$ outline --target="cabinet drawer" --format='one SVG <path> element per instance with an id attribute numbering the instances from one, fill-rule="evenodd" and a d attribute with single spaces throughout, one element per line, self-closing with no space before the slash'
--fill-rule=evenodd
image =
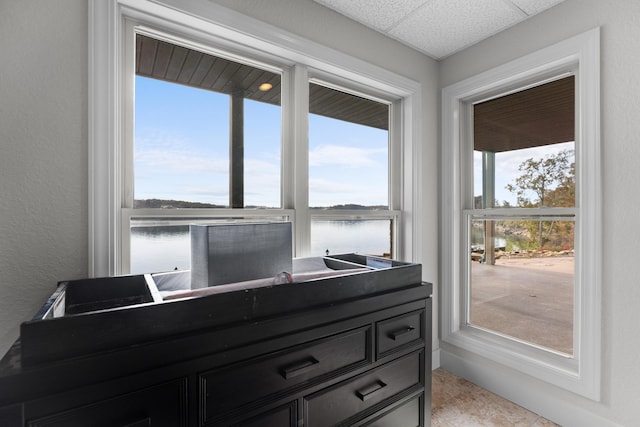
<path id="1" fill-rule="evenodd" d="M 234 427 L 298 427 L 297 416 L 297 408 L 296 401 L 289 404 L 277 408 L 263 413 L 249 419 L 233 424 Z"/>
<path id="2" fill-rule="evenodd" d="M 0 407 L 0 426 L 7 427 L 19 427 L 24 425 L 23 418 L 23 404 L 16 404 L 10 406 Z"/>
<path id="3" fill-rule="evenodd" d="M 377 358 L 383 357 L 395 351 L 405 347 L 424 342 L 424 318 L 425 314 L 424 310 L 419 310 L 413 312 L 394 317 L 377 323 L 376 327 L 377 343 Z"/>
<path id="4" fill-rule="evenodd" d="M 421 387 L 421 353 L 416 352 L 386 364 L 372 371 L 326 389 L 305 398 L 305 426 L 317 427 L 324 426 L 333 426 L 344 422 L 348 419 L 368 409 L 375 412 L 398 397 L 400 393 L 413 387 Z"/>
<path id="5" fill-rule="evenodd" d="M 224 416 L 229 412 L 249 404 L 259 404 L 261 399 L 273 399 L 283 396 L 297 386 L 312 381 L 319 381 L 339 372 L 370 363 L 371 359 L 369 350 L 370 328 L 364 327 L 327 338 L 291 348 L 222 369 L 209 371 L 200 375 L 200 393 L 202 405 L 201 418 L 204 424 Z"/>
<path id="6" fill-rule="evenodd" d="M 370 423 L 364 424 L 368 427 L 420 427 L 420 412 L 421 398 L 417 397 L 396 408 L 390 412 Z"/>
<path id="7" fill-rule="evenodd" d="M 27 427 L 80 427 L 93 426 L 98 427 L 129 426 L 133 427 L 142 426 L 161 426 L 174 427 L 187 425 L 187 412 L 186 401 L 187 379 L 182 379 L 155 386 L 76 408 L 49 416 L 27 421 Z"/>

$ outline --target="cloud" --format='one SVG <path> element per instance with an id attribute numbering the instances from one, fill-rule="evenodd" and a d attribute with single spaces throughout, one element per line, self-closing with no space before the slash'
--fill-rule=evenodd
<path id="1" fill-rule="evenodd" d="M 205 187 L 188 187 L 184 188 L 184 194 L 192 196 L 199 196 L 197 200 L 220 201 L 218 200 L 228 201 L 228 185 L 217 189 L 210 186 Z M 179 197 L 183 195 L 179 195 Z"/>
<path id="2" fill-rule="evenodd" d="M 267 180 L 271 181 L 275 178 L 279 183 L 280 179 L 280 170 L 279 159 L 274 159 L 274 161 L 267 161 L 259 159 L 249 158 L 245 158 L 244 164 L 245 174 L 245 179 L 263 180 Z"/>
<path id="3" fill-rule="evenodd" d="M 310 179 L 309 184 L 309 189 L 310 193 L 321 193 L 333 195 L 340 194 L 357 194 L 362 193 L 364 186 L 342 181 L 335 181 L 323 179 Z"/>
<path id="4" fill-rule="evenodd" d="M 336 181 L 324 179 L 310 179 L 309 184 L 310 206 L 330 206 L 342 204 L 381 205 L 387 204 L 387 191 L 386 187 L 377 187 L 361 182 L 356 182 Z"/>
<path id="5" fill-rule="evenodd" d="M 136 152 L 136 167 L 144 169 L 148 168 L 152 168 L 168 172 L 176 172 L 185 173 L 198 172 L 221 173 L 228 173 L 229 165 L 228 159 L 212 157 L 208 154 L 196 153 L 179 151 L 155 150 Z"/>
<path id="6" fill-rule="evenodd" d="M 180 137 L 158 129 L 150 128 L 139 131 L 135 141 L 135 166 L 137 171 L 144 173 L 147 169 L 160 170 L 167 172 L 178 172 L 182 173 L 195 172 L 228 173 L 228 157 L 220 156 L 211 151 L 205 151 L 201 147 L 197 147 Z"/>
<path id="7" fill-rule="evenodd" d="M 346 166 L 354 168 L 361 167 L 380 167 L 380 161 L 374 158 L 383 155 L 387 155 L 387 148 L 371 149 L 365 149 L 354 147 L 327 144 L 318 146 L 309 152 L 309 166 L 320 166 L 335 165 Z"/>
<path id="8" fill-rule="evenodd" d="M 568 142 L 525 149 L 501 152 L 496 154 L 496 180 L 495 195 L 497 200 L 501 203 L 506 200 L 513 205 L 517 204 L 516 195 L 506 190 L 506 185 L 510 183 L 513 184 L 518 177 L 524 173 L 517 169 L 523 162 L 530 158 L 539 159 L 556 154 L 563 150 L 574 149 L 576 145 L 572 142 Z M 475 189 L 475 195 L 479 195 L 482 191 L 482 178 L 481 174 L 482 168 L 482 152 L 474 151 Z"/>

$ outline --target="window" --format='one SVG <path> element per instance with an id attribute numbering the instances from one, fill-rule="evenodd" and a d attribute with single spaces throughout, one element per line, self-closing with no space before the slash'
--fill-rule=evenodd
<path id="1" fill-rule="evenodd" d="M 573 355 L 575 212 L 575 77 L 571 75 L 527 89 L 473 104 L 473 146 L 465 150 L 465 155 L 473 155 L 473 193 L 465 202 L 464 223 L 470 225 L 466 232 L 471 252 L 466 267 L 468 271 L 467 325 L 485 330 L 568 355 Z"/>
<path id="2" fill-rule="evenodd" d="M 387 103 L 365 98 L 312 81 L 309 86 L 309 203 L 311 211 L 311 254 L 355 252 L 390 257 L 393 252 L 393 242 L 396 234 L 394 227 L 398 213 L 389 210 L 389 155 L 390 139 L 389 126 L 391 106 Z"/>
<path id="3" fill-rule="evenodd" d="M 183 46 L 177 41 L 160 40 L 135 30 L 135 60 L 133 162 L 124 157 L 125 168 L 132 167 L 132 182 L 124 182 L 124 186 L 133 185 L 132 199 L 125 200 L 124 242 L 129 241 L 129 248 L 123 248 L 123 270 L 137 274 L 151 271 L 186 270 L 190 268 L 190 248 L 189 223 L 231 221 L 216 214 L 201 212 L 205 209 L 281 209 L 281 73 L 268 70 Z M 200 211 L 201 218 L 181 218 L 179 214 L 166 217 L 164 212 L 175 209 Z M 266 215 L 267 220 L 277 219 Z"/>
<path id="4" fill-rule="evenodd" d="M 416 225 L 402 222 L 403 215 L 418 217 L 417 206 L 410 202 L 418 177 L 419 147 L 412 140 L 420 113 L 417 83 L 292 35 L 284 36 L 265 24 L 210 3 L 195 11 L 163 6 L 151 1 L 120 0 L 113 2 L 91 1 L 90 122 L 90 168 L 92 172 L 90 220 L 90 275 L 108 275 L 189 268 L 187 224 L 238 221 L 292 221 L 295 256 L 323 255 L 327 249 L 332 253 L 351 251 L 373 253 L 411 260 L 419 253 L 419 243 L 411 237 Z M 349 172 L 336 177 L 326 160 L 344 158 L 347 151 L 352 159 Z M 328 92 L 351 101 L 349 115 L 323 99 Z M 313 58 L 299 54 L 301 45 L 314 54 Z M 315 185 L 332 179 L 339 185 Z"/>
<path id="5" fill-rule="evenodd" d="M 448 351 L 466 350 L 548 382 L 594 399 L 599 400 L 600 356 L 600 285 L 601 221 L 599 115 L 599 31 L 594 30 L 443 89 L 443 198 L 442 217 L 443 239 L 442 278 L 443 283 L 442 338 Z"/>
<path id="6" fill-rule="evenodd" d="M 281 98 L 281 73 L 245 64 L 137 33 L 136 38 L 134 138 L 134 207 L 149 207 L 150 200 L 167 200 L 160 207 L 168 208 L 187 207 L 227 208 L 232 207 L 280 208 Z M 182 198 L 188 198 L 192 204 L 187 206 Z M 183 202 L 183 206 L 177 206 L 175 202 Z"/>

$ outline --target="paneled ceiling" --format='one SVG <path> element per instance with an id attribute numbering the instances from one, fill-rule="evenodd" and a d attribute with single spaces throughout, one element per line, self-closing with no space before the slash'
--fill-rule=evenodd
<path id="1" fill-rule="evenodd" d="M 498 152 L 510 151 L 546 145 L 574 141 L 575 137 L 575 76 L 569 76 L 558 80 L 474 105 L 474 151 Z"/>
<path id="2" fill-rule="evenodd" d="M 419 16 L 426 21 L 420 27 L 423 34 L 430 34 L 421 43 L 433 52 L 446 56 L 462 46 L 476 42 L 481 32 L 476 29 L 462 29 L 479 21 L 484 22 L 482 28 L 492 28 L 493 32 L 513 24 L 514 20 L 504 20 L 504 14 L 491 12 L 506 7 L 521 20 L 556 4 L 562 0 L 356 0 L 314 0 L 320 2 L 345 7 L 354 13 L 360 13 L 373 25 L 383 25 L 389 31 L 415 25 Z M 511 95 L 478 104 L 474 108 L 475 150 L 499 152 L 569 141 L 574 139 L 574 78 L 570 77 Z M 139 34 L 136 39 L 136 74 L 143 76 L 226 94 L 238 94 L 244 98 L 276 105 L 281 103 L 281 78 L 280 74 L 225 59 Z M 309 93 L 309 112 L 385 130 L 389 129 L 389 109 L 388 105 L 311 83 Z M 447 35 L 449 21 L 461 44 L 456 46 Z M 261 91 L 258 87 L 263 83 L 271 83 L 272 90 Z M 428 23 L 434 20 L 434 15 L 443 20 L 434 28 Z M 482 14 L 469 13 L 480 5 L 484 5 Z M 366 14 L 354 6 L 370 6 Z M 440 47 L 432 48 L 437 42 Z"/>
<path id="3" fill-rule="evenodd" d="M 139 34 L 136 37 L 136 74 L 142 76 L 230 95 L 236 93 L 247 99 L 277 105 L 281 104 L 281 78 L 279 74 L 211 55 Z M 309 111 L 315 114 L 385 130 L 389 129 L 389 105 L 356 96 L 319 85 L 311 83 L 309 97 Z M 272 89 L 265 91 L 260 90 L 259 86 L 264 83 L 271 83 Z"/>
<path id="4" fill-rule="evenodd" d="M 314 1 L 422 52 L 435 59 L 442 59 L 510 27 L 560 3 L 565 0 L 314 0 Z"/>

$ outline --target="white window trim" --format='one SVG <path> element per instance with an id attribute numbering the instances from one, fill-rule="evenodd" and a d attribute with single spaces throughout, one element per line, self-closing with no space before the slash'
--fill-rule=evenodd
<path id="1" fill-rule="evenodd" d="M 389 194 L 388 198 L 389 210 L 371 211 L 339 209 L 309 209 L 309 223 L 314 220 L 361 220 L 366 219 L 391 221 L 393 228 L 391 247 L 394 256 L 408 252 L 406 251 L 393 249 L 398 247 L 402 214 L 402 158 L 400 150 L 394 150 L 389 144 L 388 176 L 389 180 L 388 184 Z M 402 108 L 402 102 L 390 102 L 384 93 L 377 93 L 371 88 L 342 79 L 338 79 L 334 76 L 314 69 L 308 71 L 308 81 L 328 87 L 343 92 L 389 105 L 391 116 L 389 122 L 389 141 L 402 141 L 401 122 L 402 112 L 395 111 Z"/>
<path id="2" fill-rule="evenodd" d="M 407 261 L 419 262 L 422 251 L 420 239 L 412 237 L 420 235 L 420 210 L 421 148 L 417 138 L 420 132 L 421 88 L 419 83 L 343 53 L 303 38 L 210 2 L 187 0 L 166 0 L 162 2 L 147 0 L 89 0 L 88 134 L 89 138 L 89 275 L 104 276 L 117 274 L 122 270 L 121 254 L 123 218 L 129 214 L 120 210 L 123 205 L 122 170 L 123 143 L 128 127 L 122 110 L 126 104 L 126 76 L 123 72 L 124 56 L 123 26 L 128 19 L 190 36 L 197 40 L 215 39 L 217 45 L 235 51 L 246 51 L 258 58 L 278 58 L 282 64 L 292 64 L 291 90 L 285 88 L 282 94 L 293 110 L 283 122 L 283 147 L 295 147 L 283 154 L 282 161 L 309 162 L 306 150 L 294 148 L 307 145 L 307 130 L 305 98 L 302 88 L 308 86 L 307 69 L 336 76 L 357 85 L 369 87 L 392 98 L 402 98 L 403 112 L 394 115 L 392 126 L 401 129 L 402 138 L 401 159 L 392 159 L 401 164 L 400 188 L 401 212 L 400 230 L 403 246 L 396 254 Z M 307 189 L 302 184 L 308 180 L 302 173 L 284 169 L 283 176 L 283 209 L 268 214 L 289 214 L 301 200 L 308 199 Z M 301 227 L 296 231 L 295 246 L 306 246 L 310 239 L 309 230 Z M 294 225 L 309 223 L 309 210 L 298 209 L 293 216 Z M 306 256 L 298 251 L 297 256 Z"/>
<path id="3" fill-rule="evenodd" d="M 599 28 L 589 31 L 442 89 L 442 175 L 441 220 L 442 236 L 441 281 L 442 285 L 441 334 L 444 349 L 455 354 L 462 354 L 457 349 L 471 352 L 513 369 L 597 401 L 600 399 L 601 341 L 602 200 L 601 187 Z M 517 89 L 564 72 L 576 72 L 576 150 L 578 191 L 576 197 L 576 258 L 574 324 L 574 354 L 572 358 L 467 326 L 465 320 L 465 272 L 464 257 L 466 240 L 463 219 L 464 198 L 462 181 L 470 167 L 463 159 L 462 152 L 470 134 L 471 110 L 473 102 Z"/>

